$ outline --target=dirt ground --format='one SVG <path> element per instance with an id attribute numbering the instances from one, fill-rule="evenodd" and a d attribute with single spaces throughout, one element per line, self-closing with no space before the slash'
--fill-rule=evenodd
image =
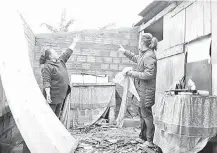
<path id="1" fill-rule="evenodd" d="M 74 130 L 70 131 L 74 137 L 78 139 L 79 140 L 79 144 L 76 153 L 160 153 L 160 152 L 157 147 L 151 149 L 144 146 L 142 140 L 138 138 L 139 133 L 140 131 L 139 127 L 129 128 L 120 128 L 112 127 L 104 126 L 106 127 L 100 126 L 102 127 L 97 127 L 87 132 L 83 131 Z"/>

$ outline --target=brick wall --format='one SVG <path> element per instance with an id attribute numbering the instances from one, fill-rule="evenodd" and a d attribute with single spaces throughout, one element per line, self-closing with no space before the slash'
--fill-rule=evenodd
<path id="1" fill-rule="evenodd" d="M 81 41 L 77 43 L 76 49 L 74 50 L 73 54 L 67 63 L 67 67 L 68 69 L 69 75 L 74 74 L 86 73 L 93 74 L 107 74 L 109 77 L 109 81 L 111 81 L 117 73 L 121 71 L 124 67 L 131 66 L 136 66 L 123 55 L 117 52 L 120 44 L 124 46 L 127 49 L 137 54 L 138 42 L 138 38 L 137 29 L 125 28 L 126 29 L 109 30 L 101 31 L 93 30 L 89 30 L 80 32 L 68 33 L 43 34 L 36 35 L 35 57 L 34 59 L 35 75 L 38 82 L 41 87 L 42 85 L 41 79 L 40 68 L 38 62 L 42 50 L 50 47 L 56 50 L 60 53 L 69 47 L 73 40 L 73 37 L 77 34 L 79 34 L 81 38 Z"/>
<path id="2" fill-rule="evenodd" d="M 32 67 L 33 67 L 34 61 L 34 54 L 35 40 L 35 36 L 33 32 L 27 23 L 21 15 L 21 19 L 23 20 L 23 25 L 24 29 L 25 37 L 27 41 L 28 45 L 29 56 Z"/>

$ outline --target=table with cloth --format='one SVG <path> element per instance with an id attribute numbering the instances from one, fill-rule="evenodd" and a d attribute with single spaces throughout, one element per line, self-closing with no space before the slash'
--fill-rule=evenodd
<path id="1" fill-rule="evenodd" d="M 154 143 L 160 147 L 164 153 L 196 153 L 203 149 L 211 138 L 217 135 L 217 97 L 211 96 L 187 95 L 161 95 L 160 100 L 156 103 L 155 114 L 155 130 Z"/>

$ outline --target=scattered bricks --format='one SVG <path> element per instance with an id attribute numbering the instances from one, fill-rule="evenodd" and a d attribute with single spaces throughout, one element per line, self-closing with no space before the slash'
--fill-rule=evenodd
<path id="1" fill-rule="evenodd" d="M 95 57 L 91 56 L 87 56 L 87 62 L 94 63 L 95 63 Z"/>
<path id="2" fill-rule="evenodd" d="M 110 57 L 104 57 L 104 62 L 107 63 L 112 63 L 112 58 Z"/>
<path id="3" fill-rule="evenodd" d="M 118 64 L 122 61 L 121 60 L 120 58 L 113 58 L 113 63 Z"/>
<path id="4" fill-rule="evenodd" d="M 122 58 L 122 63 L 125 64 L 129 64 L 130 62 L 131 61 L 127 58 Z"/>
<path id="5" fill-rule="evenodd" d="M 109 64 L 101 64 L 101 69 L 106 70 L 104 69 L 109 69 Z"/>
<path id="6" fill-rule="evenodd" d="M 110 69 L 113 70 L 118 70 L 118 65 L 116 64 L 110 64 Z"/>
<path id="7" fill-rule="evenodd" d="M 90 50 L 88 49 L 81 49 L 82 52 L 80 53 L 83 55 L 90 55 Z"/>
<path id="8" fill-rule="evenodd" d="M 103 63 L 103 58 L 101 57 L 96 57 L 95 60 L 96 63 Z"/>
<path id="9" fill-rule="evenodd" d="M 82 69 L 90 69 L 90 64 L 88 63 L 83 63 L 82 65 Z"/>
<path id="10" fill-rule="evenodd" d="M 92 69 L 96 70 L 101 68 L 101 64 L 99 63 L 95 63 L 91 64 L 91 69 Z"/>
<path id="11" fill-rule="evenodd" d="M 78 56 L 77 59 L 78 62 L 86 62 L 86 56 Z"/>
<path id="12" fill-rule="evenodd" d="M 118 51 L 111 51 L 110 53 L 110 57 L 117 57 L 118 53 Z"/>

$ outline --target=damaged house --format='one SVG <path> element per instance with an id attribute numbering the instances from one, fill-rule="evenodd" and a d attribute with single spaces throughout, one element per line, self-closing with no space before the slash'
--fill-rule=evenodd
<path id="1" fill-rule="evenodd" d="M 93 123 L 103 116 L 109 122 L 114 121 L 117 116 L 121 101 L 122 90 L 120 86 L 114 84 L 112 80 L 117 73 L 121 71 L 126 67 L 133 67 L 136 65 L 117 52 L 119 45 L 123 45 L 127 49 L 138 55 L 137 50 L 142 33 L 151 33 L 158 39 L 157 64 L 157 73 L 156 98 L 153 110 L 155 118 L 156 131 L 154 141 L 164 152 L 185 152 L 197 150 L 195 152 L 213 153 L 217 151 L 216 135 L 217 133 L 217 113 L 216 109 L 217 105 L 217 81 L 215 81 L 217 69 L 216 63 L 217 61 L 217 19 L 215 16 L 217 9 L 217 2 L 209 0 L 205 1 L 193 0 L 195 1 L 154 1 L 138 14 L 143 17 L 133 28 L 99 31 L 95 30 L 91 30 L 68 33 L 34 34 L 23 18 L 24 31 L 28 44 L 29 56 L 34 75 L 40 88 L 42 87 L 41 74 L 41 69 L 38 62 L 41 53 L 45 48 L 52 47 L 60 53 L 64 51 L 71 43 L 74 35 L 79 34 L 81 39 L 68 62 L 67 67 L 71 80 L 72 92 L 68 100 L 70 107 L 67 114 L 67 118 L 64 124 L 68 130 L 75 128 L 80 128 Z M 0 83 L 0 139 L 2 144 L 0 148 L 3 152 L 9 146 L 15 146 L 19 141 L 20 135 L 10 111 L 2 85 Z M 164 91 L 169 91 L 174 84 L 183 79 L 184 77 L 186 86 L 190 78 L 195 84 L 197 90 L 209 92 L 205 95 L 199 94 L 166 95 Z M 136 110 L 130 102 L 130 94 L 127 115 L 131 118 L 137 116 Z"/>

